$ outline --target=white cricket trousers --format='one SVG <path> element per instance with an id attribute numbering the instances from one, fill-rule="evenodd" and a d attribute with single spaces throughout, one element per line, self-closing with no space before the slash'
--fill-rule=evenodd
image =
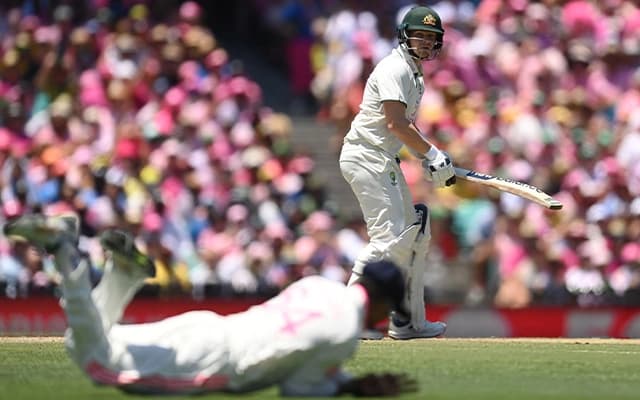
<path id="1" fill-rule="evenodd" d="M 382 259 L 389 244 L 401 234 L 405 228 L 416 221 L 416 215 L 411 194 L 399 164 L 395 157 L 365 142 L 344 142 L 340 157 L 340 167 L 343 177 L 350 185 L 359 203 L 367 229 L 370 241 L 357 258 L 353 267 L 353 272 L 359 276 L 368 262 L 378 261 Z M 355 278 L 353 274 L 350 283 Z M 400 266 L 406 269 L 407 266 Z"/>
<path id="2" fill-rule="evenodd" d="M 158 393 L 194 393 L 225 389 L 227 381 L 224 369 L 227 364 L 228 356 L 221 316 L 209 311 L 194 311 L 153 323 L 129 325 L 118 325 L 126 307 L 143 283 L 145 276 L 141 271 L 132 274 L 113 266 L 111 261 L 106 265 L 104 274 L 98 286 L 92 290 L 89 278 L 88 261 L 80 258 L 77 248 L 66 242 L 55 254 L 56 265 L 62 276 L 62 297 L 61 304 L 67 317 L 68 328 L 65 335 L 65 345 L 70 356 L 96 383 L 117 386 L 133 392 Z"/>

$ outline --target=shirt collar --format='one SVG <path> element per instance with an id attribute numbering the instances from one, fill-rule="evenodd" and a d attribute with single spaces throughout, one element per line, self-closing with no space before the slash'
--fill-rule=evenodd
<path id="1" fill-rule="evenodd" d="M 402 45 L 398 45 L 394 50 L 406 61 L 410 68 L 414 76 L 422 76 L 423 74 L 421 64 L 416 63 L 416 60 L 410 55 L 408 50 L 403 47 Z"/>

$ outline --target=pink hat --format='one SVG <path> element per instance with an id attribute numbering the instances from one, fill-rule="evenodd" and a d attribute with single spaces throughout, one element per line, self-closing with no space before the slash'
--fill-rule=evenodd
<path id="1" fill-rule="evenodd" d="M 164 196 L 168 199 L 174 199 L 178 197 L 184 188 L 184 182 L 176 177 L 169 177 L 162 182 L 160 190 Z M 170 203 L 166 205 L 171 205 Z"/>
<path id="2" fill-rule="evenodd" d="M 142 226 L 144 230 L 151 232 L 156 232 L 160 231 L 163 225 L 163 219 L 158 213 L 154 212 L 146 212 L 143 217 L 142 222 Z"/>
<path id="3" fill-rule="evenodd" d="M 167 91 L 164 99 L 166 104 L 173 108 L 178 108 L 183 104 L 186 99 L 186 94 L 184 90 L 178 87 L 173 87 Z"/>
<path id="4" fill-rule="evenodd" d="M 171 113 L 168 109 L 163 108 L 158 111 L 155 116 L 154 120 L 154 124 L 156 129 L 160 134 L 164 135 L 168 135 L 172 133 L 174 129 L 175 123 L 174 119 Z"/>
<path id="5" fill-rule="evenodd" d="M 256 204 L 260 204 L 268 200 L 271 194 L 271 191 L 268 185 L 264 183 L 258 183 L 251 186 L 250 191 L 250 200 Z"/>
<path id="6" fill-rule="evenodd" d="M 202 12 L 199 4 L 194 1 L 187 1 L 181 5 L 179 10 L 179 14 L 181 18 L 188 21 L 192 21 L 200 17 Z"/>
<path id="7" fill-rule="evenodd" d="M 265 262 L 269 262 L 273 257 L 273 252 L 270 246 L 262 242 L 257 241 L 250 243 L 246 250 L 246 253 L 249 258 L 253 260 L 259 260 Z"/>
<path id="8" fill-rule="evenodd" d="M 26 138 L 14 138 L 11 144 L 11 153 L 15 157 L 21 158 L 25 156 L 31 149 L 31 141 Z"/>
<path id="9" fill-rule="evenodd" d="M 59 42 L 60 38 L 60 31 L 54 26 L 41 26 L 36 29 L 34 33 L 34 37 L 36 42 L 40 43 L 55 44 Z"/>
<path id="10" fill-rule="evenodd" d="M 284 223 L 280 222 L 270 222 L 266 227 L 264 231 L 267 238 L 272 239 L 285 239 L 290 237 L 291 233 Z"/>
<path id="11" fill-rule="evenodd" d="M 371 59 L 373 56 L 373 48 L 374 46 L 372 34 L 370 31 L 360 30 L 353 35 L 353 41 L 361 57 L 365 59 Z"/>
<path id="12" fill-rule="evenodd" d="M 12 142 L 12 138 L 13 136 L 9 130 L 3 127 L 0 127 L 0 151 L 3 151 L 9 149 Z"/>
<path id="13" fill-rule="evenodd" d="M 103 228 L 109 226 L 113 226 L 117 220 L 117 215 L 110 200 L 105 197 L 100 197 L 93 202 L 87 212 L 86 216 L 86 220 L 88 224 L 95 228 Z"/>
<path id="14" fill-rule="evenodd" d="M 239 76 L 232 78 L 229 82 L 230 89 L 232 94 L 237 95 L 246 93 L 249 89 L 251 82 L 250 80 L 243 76 Z"/>
<path id="15" fill-rule="evenodd" d="M 239 204 L 235 204 L 228 208 L 226 214 L 226 218 L 231 222 L 237 223 L 245 221 L 249 215 L 249 211 L 245 205 Z"/>
<path id="16" fill-rule="evenodd" d="M 212 159 L 222 161 L 227 161 L 230 156 L 234 153 L 234 150 L 230 143 L 225 136 L 221 135 L 215 139 L 209 148 L 209 153 Z"/>
<path id="17" fill-rule="evenodd" d="M 304 186 L 304 182 L 302 178 L 298 175 L 293 173 L 286 173 L 276 178 L 273 183 L 276 189 L 282 194 L 288 195 L 290 196 L 300 192 Z"/>
<path id="18" fill-rule="evenodd" d="M 205 60 L 207 67 L 214 69 L 220 68 L 228 62 L 229 57 L 227 51 L 222 48 L 219 48 L 214 50 L 208 54 Z"/>
<path id="19" fill-rule="evenodd" d="M 65 201 L 57 201 L 57 202 L 47 205 L 43 211 L 44 215 L 51 216 L 62 214 L 73 213 L 77 212 L 72 205 Z"/>
<path id="20" fill-rule="evenodd" d="M 562 187 L 566 189 L 578 189 L 583 181 L 589 179 L 587 174 L 584 170 L 579 168 L 575 168 L 565 175 L 562 183 Z"/>
<path id="21" fill-rule="evenodd" d="M 308 233 L 314 233 L 320 231 L 327 231 L 331 229 L 334 224 L 334 220 L 328 212 L 324 211 L 315 211 L 310 214 L 308 218 L 304 221 L 303 226 L 304 230 Z"/>
<path id="22" fill-rule="evenodd" d="M 611 260 L 611 255 L 607 248 L 605 240 L 592 239 L 586 241 L 578 246 L 577 252 L 581 256 L 587 259 L 596 266 L 604 266 L 608 264 Z"/>
<path id="23" fill-rule="evenodd" d="M 312 158 L 304 155 L 298 155 L 291 159 L 287 165 L 287 170 L 299 174 L 305 174 L 311 172 L 313 169 L 315 164 Z"/>
<path id="24" fill-rule="evenodd" d="M 521 181 L 526 181 L 530 179 L 533 173 L 533 168 L 530 163 L 525 160 L 520 159 L 511 161 L 507 166 L 507 169 L 509 174 L 513 179 Z"/>
<path id="25" fill-rule="evenodd" d="M 237 147 L 244 148 L 250 145 L 254 140 L 255 132 L 251 124 L 245 121 L 239 121 L 231 128 L 230 135 L 231 140 Z"/>
<path id="26" fill-rule="evenodd" d="M 231 90 L 230 86 L 228 82 L 219 82 L 212 93 L 214 101 L 219 102 L 221 102 L 230 97 L 232 93 Z"/>
<path id="27" fill-rule="evenodd" d="M 217 233 L 211 230 L 205 230 L 200 235 L 197 242 L 198 249 L 204 253 L 221 256 L 227 253 L 235 247 L 234 239 L 229 235 L 225 233 Z"/>
<path id="28" fill-rule="evenodd" d="M 640 244 L 636 243 L 628 243 L 623 246 L 621 253 L 621 258 L 623 262 L 628 263 L 640 263 Z"/>
<path id="29" fill-rule="evenodd" d="M 139 157 L 139 151 L 140 145 L 139 141 L 134 138 L 121 138 L 116 144 L 115 153 L 116 157 L 123 159 L 134 159 Z"/>
<path id="30" fill-rule="evenodd" d="M 250 187 L 253 182 L 252 173 L 246 168 L 238 168 L 233 171 L 232 176 L 233 183 L 237 186 Z"/>
<path id="31" fill-rule="evenodd" d="M 315 239 L 309 236 L 301 236 L 294 244 L 294 252 L 296 259 L 299 263 L 303 264 L 307 263 L 318 248 L 318 244 Z"/>
<path id="32" fill-rule="evenodd" d="M 210 107 L 210 103 L 203 101 L 195 101 L 197 102 L 190 103 L 183 106 L 180 112 L 179 121 L 184 125 L 195 127 L 197 127 L 205 123 L 209 115 Z"/>
<path id="33" fill-rule="evenodd" d="M 2 203 L 2 211 L 6 217 L 11 217 L 19 215 L 23 212 L 23 206 L 17 199 L 13 198 L 12 199 L 6 200 Z"/>

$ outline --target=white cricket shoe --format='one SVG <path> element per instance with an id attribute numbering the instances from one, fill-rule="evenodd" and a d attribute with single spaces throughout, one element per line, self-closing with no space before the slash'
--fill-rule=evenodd
<path id="1" fill-rule="evenodd" d="M 78 217 L 74 214 L 63 214 L 56 216 L 46 216 L 39 214 L 27 214 L 11 219 L 4 225 L 3 230 L 4 233 L 9 239 L 26 241 L 50 254 L 55 252 L 65 240 L 73 243 L 77 243 L 79 234 L 79 222 Z"/>
<path id="2" fill-rule="evenodd" d="M 121 230 L 113 229 L 109 229 L 102 232 L 100 236 L 100 242 L 104 249 L 111 252 L 115 267 L 122 268 L 131 274 L 142 274 L 146 277 L 154 277 L 156 272 L 154 263 L 151 258 L 140 251 L 135 244 L 133 236 L 129 233 Z"/>
<path id="3" fill-rule="evenodd" d="M 422 326 L 417 329 L 413 327 L 410 323 L 403 326 L 396 326 L 392 319 L 389 323 L 388 335 L 393 339 L 398 340 L 404 340 L 418 338 L 434 338 L 443 335 L 446 330 L 447 326 L 444 322 L 437 321 L 435 322 L 425 321 Z"/>

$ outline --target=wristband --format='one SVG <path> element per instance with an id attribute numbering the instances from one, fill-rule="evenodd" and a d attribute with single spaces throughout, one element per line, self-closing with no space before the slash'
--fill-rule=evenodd
<path id="1" fill-rule="evenodd" d="M 425 154 L 425 158 L 429 161 L 430 161 L 434 160 L 440 151 L 439 150 L 436 146 L 432 145 L 431 146 L 430 150 L 426 153 Z"/>

